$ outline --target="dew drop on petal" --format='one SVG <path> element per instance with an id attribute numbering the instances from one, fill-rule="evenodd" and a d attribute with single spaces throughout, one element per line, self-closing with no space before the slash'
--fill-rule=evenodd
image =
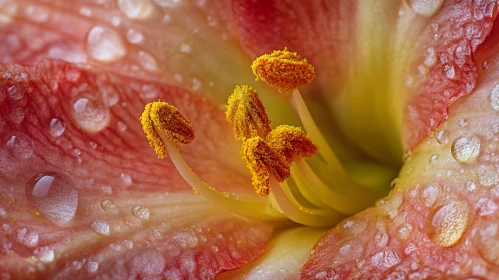
<path id="1" fill-rule="evenodd" d="M 38 233 L 33 231 L 29 231 L 25 228 L 23 228 L 17 231 L 17 241 L 20 243 L 30 247 L 36 246 L 38 242 L 39 238 L 39 237 Z"/>
<path id="2" fill-rule="evenodd" d="M 431 164 L 435 164 L 438 160 L 439 158 L 439 154 L 432 154 L 429 159 L 429 163 Z"/>
<path id="3" fill-rule="evenodd" d="M 471 181 L 467 181 L 465 184 L 465 189 L 468 191 L 474 191 L 476 189 L 476 185 L 475 182 L 470 180 Z"/>
<path id="4" fill-rule="evenodd" d="M 6 146 L 9 151 L 15 156 L 18 158 L 22 159 L 26 159 L 32 156 L 34 149 L 33 143 L 31 139 L 26 135 L 20 132 L 17 132 L 7 138 Z"/>
<path id="5" fill-rule="evenodd" d="M 445 130 L 439 130 L 435 135 L 436 139 L 439 144 L 444 144 L 448 143 L 449 132 Z"/>
<path id="6" fill-rule="evenodd" d="M 94 221 L 91 226 L 92 229 L 97 233 L 104 235 L 109 235 L 110 233 L 110 228 L 109 224 L 105 221 Z"/>
<path id="7" fill-rule="evenodd" d="M 117 207 L 114 201 L 110 199 L 105 199 L 107 200 L 103 200 L 100 204 L 103 210 L 108 211 L 113 211 L 117 210 Z"/>
<path id="8" fill-rule="evenodd" d="M 149 219 L 150 214 L 150 210 L 147 207 L 138 205 L 139 206 L 134 206 L 132 209 L 132 214 L 139 219 L 145 220 Z"/>
<path id="9" fill-rule="evenodd" d="M 398 264 L 401 260 L 399 255 L 397 252 L 390 248 L 385 247 L 376 253 L 372 256 L 371 261 L 373 265 L 374 266 L 380 269 L 386 269 L 394 266 Z"/>
<path id="10" fill-rule="evenodd" d="M 139 94 L 140 97 L 145 100 L 152 100 L 156 99 L 159 94 L 159 89 L 156 87 L 152 85 L 148 85 L 146 84 L 141 87 L 142 90 L 141 91 Z"/>
<path id="11" fill-rule="evenodd" d="M 497 209 L 498 207 L 496 203 L 492 200 L 488 198 L 480 198 L 475 205 L 475 209 L 478 211 L 478 215 L 481 216 L 485 216 L 493 214 Z"/>
<path id="12" fill-rule="evenodd" d="M 426 226 L 426 231 L 431 240 L 441 247 L 448 247 L 454 245 L 460 240 L 467 226 L 468 220 L 468 206 L 463 202 L 453 200 L 455 201 L 450 201 L 436 211 L 431 218 Z"/>
<path id="13" fill-rule="evenodd" d="M 483 227 L 475 233 L 474 239 L 474 243 L 478 252 L 483 259 L 492 265 L 499 266 L 499 234 L 498 225 L 495 221 L 490 223 L 490 220 L 488 224 L 482 223 Z"/>
<path id="14" fill-rule="evenodd" d="M 436 58 L 436 53 L 434 48 L 431 47 L 427 49 L 424 54 L 424 64 L 426 67 L 430 67 L 434 65 L 435 64 L 437 59 Z"/>
<path id="15" fill-rule="evenodd" d="M 78 124 L 81 128 L 90 133 L 96 133 L 106 128 L 109 123 L 110 115 L 108 107 L 105 105 L 103 101 L 95 97 L 88 95 L 89 96 L 81 97 L 77 98 L 73 103 L 72 110 L 72 115 L 74 119 Z"/>
<path id="16" fill-rule="evenodd" d="M 35 22 L 42 23 L 47 21 L 49 17 L 49 13 L 48 10 L 42 7 L 33 5 L 28 5 L 25 9 L 25 13 L 27 17 L 28 17 Z"/>
<path id="17" fill-rule="evenodd" d="M 480 147 L 481 145 L 479 136 L 474 135 L 472 136 L 460 136 L 454 140 L 451 146 L 451 154 L 455 160 L 462 163 L 474 161 L 478 156 L 480 152 Z"/>
<path id="18" fill-rule="evenodd" d="M 154 10 L 154 5 L 148 0 L 118 0 L 118 4 L 120 11 L 124 13 L 128 18 L 133 19 L 147 19 L 151 15 Z"/>
<path id="19" fill-rule="evenodd" d="M 24 96 L 24 92 L 25 91 L 21 90 L 15 86 L 12 86 L 8 88 L 7 91 L 9 98 L 13 100 L 19 100 L 23 98 Z"/>
<path id="20" fill-rule="evenodd" d="M 94 59 L 98 61 L 105 62 L 113 62 L 120 59 L 126 55 L 127 51 L 125 45 L 122 40 L 119 34 L 115 30 L 105 27 L 97 25 L 92 28 L 89 33 L 87 37 L 87 50 L 90 56 Z"/>
<path id="21" fill-rule="evenodd" d="M 141 66 L 146 70 L 150 72 L 155 72 L 159 71 L 159 66 L 156 59 L 149 53 L 144 51 L 139 51 L 138 54 L 138 59 Z"/>
<path id="22" fill-rule="evenodd" d="M 53 250 L 46 247 L 40 247 L 42 248 L 37 248 L 34 252 L 34 254 L 38 257 L 41 262 L 45 263 L 49 263 L 53 261 L 54 261 L 55 255 Z"/>
<path id="23" fill-rule="evenodd" d="M 497 173 L 497 169 L 495 166 L 489 165 L 480 165 L 477 169 L 478 179 L 480 184 L 484 187 L 493 187 L 499 183 L 499 174 Z"/>
<path id="24" fill-rule="evenodd" d="M 139 44 L 143 42 L 144 41 L 144 37 L 143 33 L 135 29 L 131 28 L 127 31 L 127 39 L 130 43 L 135 44 Z"/>
<path id="25" fill-rule="evenodd" d="M 53 118 L 50 122 L 50 134 L 54 137 L 58 137 L 62 135 L 64 133 L 66 124 L 65 123 L 63 119 L 56 117 L 57 118 Z"/>
<path id="26" fill-rule="evenodd" d="M 468 121 L 464 118 L 460 118 L 458 121 L 458 126 L 462 128 L 466 127 L 468 123 Z"/>
<path id="27" fill-rule="evenodd" d="M 120 132 L 124 132 L 126 131 L 128 127 L 126 123 L 119 121 L 118 120 L 117 127 Z"/>
<path id="28" fill-rule="evenodd" d="M 442 0 L 406 0 L 406 2 L 413 11 L 417 14 L 426 17 L 430 17 L 439 11 L 444 1 Z"/>
<path id="29" fill-rule="evenodd" d="M 440 188 L 439 184 L 432 183 L 427 185 L 422 189 L 420 194 L 420 198 L 424 206 L 428 207 L 432 207 L 436 201 L 440 192 Z"/>
<path id="30" fill-rule="evenodd" d="M 198 240 L 198 239 L 194 233 L 186 232 L 180 232 L 173 237 L 176 242 L 182 247 L 187 248 L 193 248 L 197 246 L 199 241 Z"/>
<path id="31" fill-rule="evenodd" d="M 494 110 L 498 110 L 499 112 L 499 84 L 492 89 L 490 96 L 490 99 L 491 105 Z"/>
<path id="32" fill-rule="evenodd" d="M 89 261 L 88 263 L 87 261 L 87 271 L 90 272 L 96 272 L 98 270 L 99 266 L 98 262 L 93 261 Z"/>
<path id="33" fill-rule="evenodd" d="M 65 175 L 55 172 L 45 172 L 33 176 L 27 183 L 25 187 L 25 194 L 27 198 L 37 209 L 42 215 L 55 224 L 63 224 L 69 222 L 75 215 L 78 205 L 78 192 L 71 178 Z"/>

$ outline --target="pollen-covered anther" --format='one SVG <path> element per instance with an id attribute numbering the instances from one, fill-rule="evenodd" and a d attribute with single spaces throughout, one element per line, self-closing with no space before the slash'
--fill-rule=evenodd
<path id="1" fill-rule="evenodd" d="M 317 146 L 313 144 L 308 134 L 302 131 L 300 128 L 292 126 L 286 125 L 280 125 L 270 132 L 267 137 L 267 143 L 272 149 L 285 156 L 286 160 L 289 164 L 297 157 L 310 157 L 316 154 L 318 150 Z"/>
<path id="2" fill-rule="evenodd" d="M 296 89 L 302 85 L 310 83 L 315 77 L 315 71 L 313 66 L 305 59 L 295 52 L 291 52 L 286 49 L 274 51 L 270 54 L 265 54 L 257 58 L 253 63 L 251 67 L 256 78 L 256 80 L 260 80 L 271 86 L 275 87 L 280 91 L 288 91 Z"/>
<path id="3" fill-rule="evenodd" d="M 165 102 L 158 101 L 147 104 L 140 119 L 144 133 L 145 133 L 151 147 L 153 147 L 159 158 L 164 158 L 167 154 L 165 145 L 161 139 L 159 133 L 165 136 L 168 140 L 172 141 L 176 144 L 183 145 L 189 144 L 194 138 L 194 130 L 190 121 L 183 116 L 178 110 L 178 109 Z"/>
<path id="4" fill-rule="evenodd" d="M 278 182 L 282 182 L 290 177 L 290 167 L 285 158 L 274 150 L 260 137 L 254 137 L 249 139 L 248 139 L 243 143 L 242 152 L 243 158 L 246 162 L 252 174 L 252 184 L 258 194 L 265 196 L 270 193 L 270 184 L 272 177 Z"/>
<path id="5" fill-rule="evenodd" d="M 226 118 L 233 126 L 235 137 L 240 140 L 245 140 L 245 139 L 257 136 L 265 137 L 271 130 L 270 123 L 265 109 L 259 97 L 257 92 L 247 85 L 237 86 L 236 87 L 233 93 L 229 98 L 226 107 Z"/>

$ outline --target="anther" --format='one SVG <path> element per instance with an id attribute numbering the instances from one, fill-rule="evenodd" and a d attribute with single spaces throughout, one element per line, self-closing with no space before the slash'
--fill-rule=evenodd
<path id="1" fill-rule="evenodd" d="M 280 91 L 289 91 L 311 82 L 315 77 L 315 72 L 314 67 L 298 54 L 294 52 L 291 52 L 286 49 L 274 51 L 270 54 L 264 54 L 256 59 L 251 66 L 257 81 L 260 80 L 271 86 L 275 87 Z"/>
<path id="2" fill-rule="evenodd" d="M 150 146 L 153 147 L 159 158 L 164 158 L 167 154 L 166 147 L 159 134 L 161 133 L 176 144 L 185 145 L 190 143 L 194 138 L 194 130 L 189 120 L 188 120 L 174 107 L 165 102 L 157 101 L 146 105 L 145 109 L 140 118 L 143 130 L 146 135 Z"/>
<path id="3" fill-rule="evenodd" d="M 280 125 L 270 132 L 267 137 L 267 142 L 272 149 L 285 156 L 288 164 L 291 164 L 295 157 L 310 157 L 315 155 L 318 150 L 317 146 L 313 144 L 308 134 L 307 134 L 297 127 L 286 125 Z"/>
<path id="4" fill-rule="evenodd" d="M 235 137 L 240 140 L 245 140 L 245 139 L 257 136 L 264 137 L 271 131 L 270 122 L 264 107 L 259 97 L 257 92 L 247 85 L 237 86 L 236 87 L 233 93 L 229 98 L 226 107 L 226 118 L 233 126 Z"/>
<path id="5" fill-rule="evenodd" d="M 278 182 L 282 182 L 290 177 L 290 168 L 286 161 L 285 157 L 274 151 L 261 137 L 254 137 L 246 140 L 243 144 L 242 152 L 243 158 L 247 163 L 248 167 L 253 175 L 252 180 L 253 186 L 258 194 L 265 196 L 270 193 L 270 187 L 271 179 L 273 178 Z"/>

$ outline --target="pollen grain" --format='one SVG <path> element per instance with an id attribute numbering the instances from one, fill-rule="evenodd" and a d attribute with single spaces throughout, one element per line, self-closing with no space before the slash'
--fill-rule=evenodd
<path id="1" fill-rule="evenodd" d="M 315 71 L 313 66 L 305 59 L 295 52 L 289 52 L 286 47 L 284 50 L 278 50 L 274 51 L 270 54 L 264 54 L 256 59 L 251 66 L 257 81 L 260 80 L 271 86 L 276 87 L 280 92 L 284 91 L 288 91 L 296 89 L 300 86 L 310 83 L 315 77 Z"/>

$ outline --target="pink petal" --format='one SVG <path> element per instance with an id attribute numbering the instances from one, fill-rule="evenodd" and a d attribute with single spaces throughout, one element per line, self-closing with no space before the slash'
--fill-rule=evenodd
<path id="1" fill-rule="evenodd" d="M 376 206 L 345 220 L 323 237 L 315 246 L 301 273 L 302 279 L 341 279 L 354 278 L 385 279 L 452 279 L 479 278 L 496 279 L 499 274 L 499 261 L 497 244 L 499 240 L 498 222 L 499 184 L 497 155 L 499 147 L 499 125 L 497 121 L 499 116 L 499 62 L 497 58 L 499 37 L 499 26 L 495 25 L 491 35 L 476 52 L 477 64 L 488 66 L 480 71 L 477 85 L 470 95 L 461 98 L 450 107 L 449 118 L 440 125 L 435 135 L 427 138 L 416 148 L 401 172 L 395 188 L 388 197 L 377 202 Z"/>
<path id="2" fill-rule="evenodd" d="M 223 211 L 192 192 L 168 160 L 159 160 L 147 143 L 138 120 L 145 103 L 157 99 L 165 100 L 178 107 L 193 123 L 197 137 L 191 145 L 181 148 L 185 158 L 202 179 L 221 190 L 241 191 L 252 190 L 247 172 L 237 156 L 231 157 L 226 154 L 238 155 L 239 146 L 218 107 L 183 89 L 110 74 L 90 72 L 64 62 L 45 60 L 36 65 L 28 67 L 12 64 L 0 66 L 0 185 L 0 212 L 1 236 L 0 271 L 5 271 L 14 278 L 38 277 L 85 278 L 110 275 L 138 277 L 187 275 L 193 273 L 204 279 L 212 278 L 221 271 L 233 269 L 253 260 L 262 254 L 272 230 L 269 225 L 237 217 Z M 37 199 L 31 189 L 33 175 L 58 173 L 63 183 L 59 186 L 52 185 L 56 193 L 49 192 L 48 198 Z M 124 239 L 134 242 L 133 249 L 127 249 L 131 244 Z"/>

